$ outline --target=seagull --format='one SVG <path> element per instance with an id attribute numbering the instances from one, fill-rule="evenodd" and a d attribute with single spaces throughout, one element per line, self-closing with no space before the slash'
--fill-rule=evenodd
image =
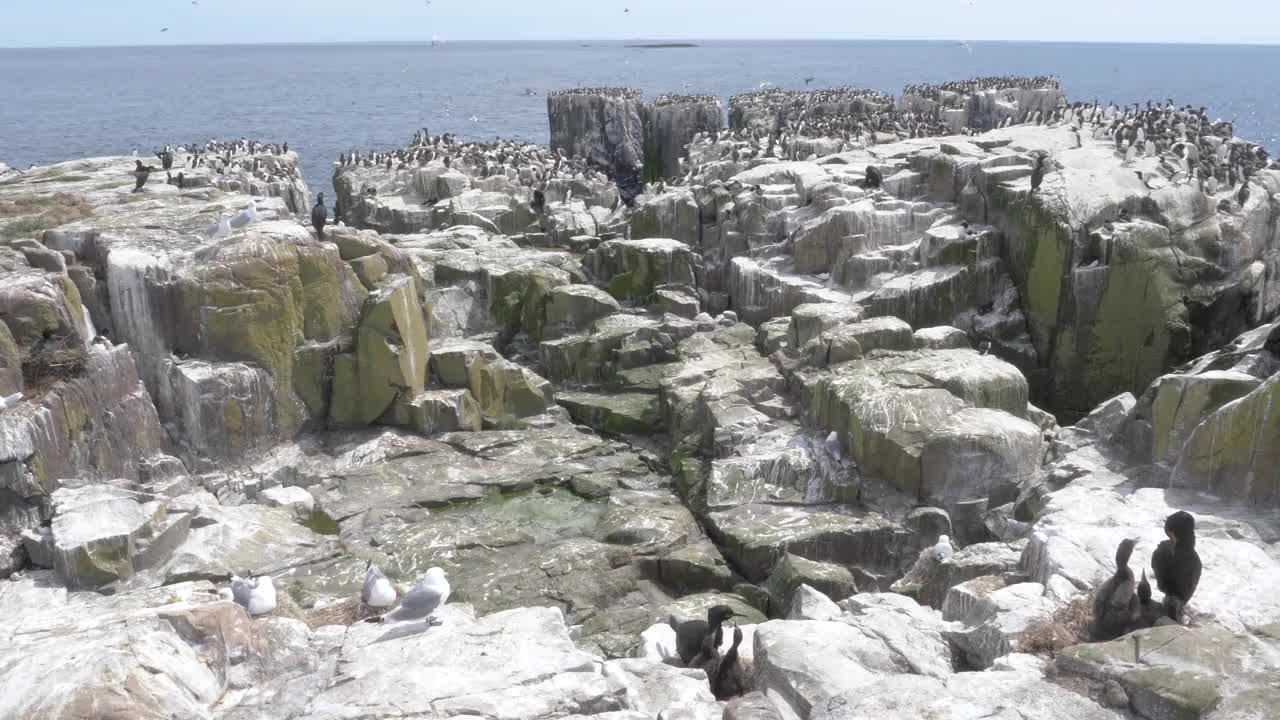
<path id="1" fill-rule="evenodd" d="M 219 239 L 227 236 L 231 234 L 231 228 L 229 222 L 229 216 L 223 213 L 217 221 L 213 223 L 207 228 L 206 233 L 211 239 Z"/>
<path id="2" fill-rule="evenodd" d="M 428 625 L 433 624 L 432 616 L 438 608 L 447 602 L 451 589 L 442 568 L 432 567 L 427 572 L 424 578 L 407 593 L 403 597 L 400 604 L 384 618 L 384 622 L 407 620 L 425 620 Z"/>
<path id="3" fill-rule="evenodd" d="M 251 616 L 258 616 L 268 614 L 276 608 L 276 593 L 271 576 L 262 576 L 250 579 L 232 575 L 231 588 L 232 599 L 238 604 L 245 608 Z"/>
<path id="4" fill-rule="evenodd" d="M 249 206 L 237 214 L 230 220 L 231 227 L 236 228 L 243 227 L 256 221 L 257 220 L 256 201 L 250 200 Z"/>
<path id="5" fill-rule="evenodd" d="M 23 392 L 18 392 L 8 396 L 0 396 L 0 412 L 6 411 L 15 407 L 23 400 Z"/>
<path id="6" fill-rule="evenodd" d="M 804 78 L 804 82 L 807 86 L 808 85 L 816 78 L 812 76 L 809 76 Z"/>
<path id="7" fill-rule="evenodd" d="M 395 602 L 396 596 L 395 588 L 390 581 L 370 560 L 367 564 L 367 571 L 361 595 L 361 599 L 364 604 L 373 608 L 388 608 Z"/>
<path id="8" fill-rule="evenodd" d="M 954 549 L 947 535 L 941 535 L 937 543 L 933 549 L 933 553 L 936 560 L 941 561 L 950 558 L 954 553 Z"/>

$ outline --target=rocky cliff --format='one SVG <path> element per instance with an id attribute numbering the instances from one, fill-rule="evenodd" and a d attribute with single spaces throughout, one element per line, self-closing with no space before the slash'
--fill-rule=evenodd
<path id="1" fill-rule="evenodd" d="M 409 147 L 341 157 L 334 176 L 343 222 L 318 234 L 295 217 L 297 197 L 196 166 L 182 188 L 155 177 L 135 193 L 132 157 L 76 161 L 0 177 L 0 576 L 0 718 L 489 718 L 550 719 L 996 717 L 1015 707 L 1022 718 L 1265 718 L 1276 705 L 1280 626 L 1280 473 L 1280 293 L 1276 291 L 1280 173 L 1258 168 L 1246 194 L 1170 180 L 1159 158 L 1138 166 L 1097 126 L 1078 137 L 1069 123 L 1026 122 L 972 136 L 811 135 L 787 114 L 795 96 L 765 94 L 748 103 L 787 128 L 772 142 L 757 132 L 697 133 L 681 119 L 662 133 L 689 145 L 681 178 L 640 186 L 629 209 L 621 186 L 586 160 L 520 143 L 472 143 L 420 134 Z M 1113 573 L 1116 544 L 1133 537 L 1132 570 L 1149 572 L 1165 517 L 1179 509 L 1195 515 L 1204 572 L 1184 623 L 1139 627 L 1115 642 L 1096 642 L 1088 627 L 1093 590 Z M 735 611 L 718 658 L 741 630 L 742 686 L 716 700 L 715 666 L 677 667 L 669 618 L 703 617 L 717 604 Z M 360 593 L 372 564 L 403 594 L 430 567 L 443 567 L 453 592 L 434 623 L 379 621 Z M 272 577 L 276 608 L 254 618 L 227 587 L 232 576 Z M 571 130 L 596 146 L 640 140 L 639 126 L 596 120 Z M 807 97 L 864 105 L 823 109 L 823 126 L 882 106 L 874 94 Z M 551 104 L 585 123 L 592 100 L 570 93 Z"/>

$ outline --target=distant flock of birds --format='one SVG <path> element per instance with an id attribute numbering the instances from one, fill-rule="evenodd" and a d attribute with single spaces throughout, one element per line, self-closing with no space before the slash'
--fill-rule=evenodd
<path id="1" fill-rule="evenodd" d="M 1031 77 L 1006 75 L 981 77 L 957 81 L 951 81 L 934 84 L 926 83 L 908 85 L 904 89 L 904 95 L 912 95 L 927 99 L 940 100 L 945 92 L 959 95 L 972 95 L 982 91 L 1020 89 L 1034 90 L 1045 89 L 1062 89 L 1059 78 L 1044 75 Z"/>

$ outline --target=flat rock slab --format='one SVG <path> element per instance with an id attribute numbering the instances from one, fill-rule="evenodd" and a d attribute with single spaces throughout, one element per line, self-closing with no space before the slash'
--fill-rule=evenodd
<path id="1" fill-rule="evenodd" d="M 856 565 L 870 570 L 892 568 L 898 563 L 896 552 L 908 535 L 901 526 L 875 514 L 859 516 L 754 503 L 708 514 L 712 533 L 718 536 L 726 554 L 749 579 L 756 582 L 764 580 L 777 558 L 788 552 L 808 559 L 845 565 Z"/>
<path id="2" fill-rule="evenodd" d="M 1022 568 L 1033 580 L 1044 582 L 1057 573 L 1081 589 L 1093 589 L 1114 571 L 1115 549 L 1123 538 L 1138 538 L 1130 566 L 1137 575 L 1145 568 L 1151 578 L 1150 556 L 1164 536 L 1162 530 L 1165 518 L 1177 510 L 1189 510 L 1196 518 L 1198 551 L 1204 570 L 1196 593 L 1188 605 L 1188 613 L 1200 624 L 1217 624 L 1235 633 L 1280 622 L 1280 560 L 1267 551 L 1251 521 L 1235 519 L 1237 511 L 1201 497 L 1154 488 L 1134 489 L 1126 478 L 1107 469 L 1095 451 L 1086 447 L 1068 457 L 1086 472 L 1066 487 L 1051 494 L 1022 557 Z"/>
<path id="3" fill-rule="evenodd" d="M 920 720 L 977 720 L 983 718 L 995 720 L 1121 720 L 1125 717 L 1071 691 L 1043 680 L 1039 676 L 1015 672 L 984 672 L 980 673 L 959 673 L 943 679 L 909 675 L 880 678 L 853 691 L 827 699 L 808 716 L 812 720 Z"/>
<path id="4" fill-rule="evenodd" d="M 439 614 L 442 624 L 428 628 L 420 623 L 398 623 L 393 626 L 361 624 L 351 628 L 341 649 L 335 683 L 312 701 L 306 717 L 321 720 L 419 714 L 436 718 L 439 703 L 523 687 L 531 694 L 556 693 L 556 683 L 571 683 L 597 673 L 595 658 L 574 647 L 561 613 L 553 608 L 516 609 L 476 619 L 448 606 Z"/>

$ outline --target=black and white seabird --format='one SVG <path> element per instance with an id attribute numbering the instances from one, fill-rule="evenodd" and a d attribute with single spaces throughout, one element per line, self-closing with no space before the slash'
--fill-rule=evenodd
<path id="1" fill-rule="evenodd" d="M 1194 517 L 1185 511 L 1179 511 L 1169 515 L 1165 522 L 1164 529 L 1168 539 L 1161 542 L 1152 556 L 1152 564 L 1157 586 L 1165 596 L 1165 605 L 1170 618 L 1181 621 L 1183 607 L 1188 603 L 1195 592 L 1200 579 L 1202 568 L 1201 561 L 1196 550 L 1195 523 Z"/>
<path id="2" fill-rule="evenodd" d="M 1031 180 L 1031 193 L 1033 194 L 1039 190 L 1044 178 L 1045 168 L 1044 170 L 1045 157 L 1042 155 L 1037 157 L 1032 169 Z"/>
<path id="3" fill-rule="evenodd" d="M 327 208 L 324 204 L 324 193 L 319 193 L 317 199 L 316 203 L 311 212 L 311 221 L 319 239 L 324 239 L 324 229 L 328 216 L 328 212 Z"/>
<path id="4" fill-rule="evenodd" d="M 1135 578 L 1128 564 L 1136 543 L 1135 539 L 1127 539 L 1121 541 L 1117 549 L 1115 558 L 1117 567 L 1115 573 L 1099 587 L 1094 597 L 1093 631 L 1095 640 L 1106 641 L 1114 639 L 1128 631 L 1136 615 L 1138 607 L 1138 600 L 1135 594 Z"/>

